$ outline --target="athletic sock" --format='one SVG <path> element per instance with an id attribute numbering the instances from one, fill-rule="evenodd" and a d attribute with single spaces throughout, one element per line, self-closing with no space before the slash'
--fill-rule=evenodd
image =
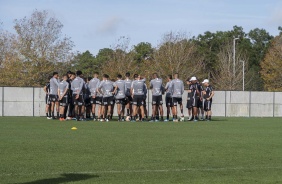
<path id="1" fill-rule="evenodd" d="M 163 121 L 163 116 L 161 116 L 161 121 Z"/>
<path id="2" fill-rule="evenodd" d="M 57 118 L 59 118 L 59 112 L 57 112 Z"/>
<path id="3" fill-rule="evenodd" d="M 169 119 L 169 115 L 167 115 L 167 119 Z"/>
<path id="4" fill-rule="evenodd" d="M 59 117 L 62 118 L 63 118 L 63 114 L 60 114 Z"/>
<path id="5" fill-rule="evenodd" d="M 110 120 L 111 115 L 109 115 L 108 114 L 107 119 Z"/>
<path id="6" fill-rule="evenodd" d="M 209 120 L 211 120 L 211 116 L 209 116 Z"/>
<path id="7" fill-rule="evenodd" d="M 181 114 L 183 114 L 183 109 L 181 109 Z"/>
<path id="8" fill-rule="evenodd" d="M 206 114 L 206 119 L 208 119 L 208 116 Z"/>
<path id="9" fill-rule="evenodd" d="M 54 116 L 54 112 L 52 112 L 52 117 L 55 118 Z"/>
<path id="10" fill-rule="evenodd" d="M 127 116 L 129 116 L 130 112 L 128 108 L 127 111 Z"/>
<path id="11" fill-rule="evenodd" d="M 95 117 L 95 113 L 92 113 L 93 119 L 97 118 Z"/>
<path id="12" fill-rule="evenodd" d="M 121 120 L 121 115 L 118 115 L 118 119 Z"/>
<path id="13" fill-rule="evenodd" d="M 49 115 L 50 114 L 46 113 L 46 117 L 49 117 Z"/>

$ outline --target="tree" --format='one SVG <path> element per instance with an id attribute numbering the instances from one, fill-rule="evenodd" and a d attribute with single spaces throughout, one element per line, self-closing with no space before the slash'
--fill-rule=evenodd
<path id="1" fill-rule="evenodd" d="M 73 55 L 71 51 L 74 45 L 70 38 L 62 35 L 62 30 L 63 24 L 59 20 L 54 17 L 49 16 L 48 11 L 41 11 L 35 10 L 29 18 L 25 17 L 23 19 L 15 20 L 15 28 L 17 35 L 17 47 L 23 67 L 18 72 L 25 72 L 25 79 L 31 83 L 25 85 L 42 85 L 45 83 L 47 76 L 55 70 L 57 70 L 56 66 L 58 62 L 67 63 L 72 59 Z"/>
<path id="2" fill-rule="evenodd" d="M 129 47 L 130 39 L 126 37 L 123 36 L 119 38 L 117 43 L 113 46 L 112 47 L 112 51 L 114 52 L 110 52 L 110 55 L 106 56 L 107 60 L 105 60 L 101 69 L 102 72 L 105 73 L 109 74 L 112 79 L 116 79 L 117 74 L 123 74 L 128 71 L 132 73 L 137 72 L 137 66 L 134 60 L 134 56 L 132 52 L 130 52 Z"/>
<path id="3" fill-rule="evenodd" d="M 133 47 L 133 51 L 135 55 L 134 58 L 138 64 L 139 63 L 140 63 L 145 60 L 150 58 L 151 56 L 152 58 L 153 50 L 152 45 L 150 43 L 146 42 L 142 42 L 134 46 Z"/>
<path id="4" fill-rule="evenodd" d="M 195 44 L 187 37 L 186 33 L 175 33 L 171 32 L 164 35 L 159 45 L 154 53 L 153 58 L 154 64 L 149 66 L 151 70 L 159 73 L 163 77 L 169 74 L 179 73 L 182 78 L 191 76 L 196 75 L 201 75 L 201 71 L 203 66 L 203 58 L 197 53 L 197 49 Z"/>
<path id="5" fill-rule="evenodd" d="M 264 82 L 264 89 L 268 91 L 282 91 L 282 70 L 281 72 L 282 64 L 282 39 L 281 35 L 274 38 L 262 62 L 261 63 L 261 75 Z"/>
<path id="6" fill-rule="evenodd" d="M 219 52 L 217 56 L 218 59 L 217 64 L 217 70 L 212 72 L 212 81 L 215 89 L 218 90 L 242 90 L 243 73 L 242 68 L 243 70 L 242 64 L 244 63 L 239 61 L 243 61 L 245 62 L 245 66 L 248 65 L 248 60 L 246 56 L 246 54 L 241 51 L 237 52 L 235 60 L 236 66 L 235 70 L 235 74 L 234 76 L 233 67 L 233 43 L 231 42 L 227 42 L 222 47 Z M 249 76 L 248 68 L 245 67 L 245 69 L 244 73 Z M 251 80 L 251 78 L 248 78 L 245 85 L 249 83 Z"/>
<path id="7" fill-rule="evenodd" d="M 95 57 L 87 50 L 87 51 L 80 54 L 76 55 L 73 61 L 72 62 L 72 69 L 75 70 L 79 70 L 83 71 L 85 77 L 86 76 L 91 76 L 95 70 L 96 71 L 97 71 L 99 66 L 97 61 Z"/>

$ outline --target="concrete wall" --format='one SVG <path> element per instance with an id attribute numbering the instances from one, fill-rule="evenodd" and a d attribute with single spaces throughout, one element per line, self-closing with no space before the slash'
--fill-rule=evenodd
<path id="1" fill-rule="evenodd" d="M 213 100 L 212 110 L 213 112 L 213 116 L 240 117 L 282 117 L 282 92 L 253 92 L 245 91 L 247 92 L 239 91 L 216 91 Z M 45 94 L 42 88 L 22 87 L 0 87 L 0 116 L 45 116 Z M 147 106 L 149 112 L 149 116 L 151 115 L 151 111 L 152 101 L 151 91 L 148 91 Z M 188 112 L 186 108 L 187 92 L 184 92 L 183 97 L 184 115 L 187 116 Z M 165 96 L 163 96 L 163 101 L 165 105 Z M 164 111 L 166 115 L 166 108 L 164 104 Z M 178 111 L 180 115 L 180 110 L 178 107 Z M 115 112 L 116 115 L 116 109 Z"/>

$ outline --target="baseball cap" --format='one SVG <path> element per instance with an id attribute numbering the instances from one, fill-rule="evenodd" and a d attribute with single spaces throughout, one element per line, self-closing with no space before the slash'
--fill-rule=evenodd
<path id="1" fill-rule="evenodd" d="M 195 76 L 193 77 L 191 77 L 190 81 L 196 81 L 197 79 Z"/>
<path id="2" fill-rule="evenodd" d="M 209 83 L 209 80 L 207 79 L 203 79 L 205 80 L 201 83 Z"/>

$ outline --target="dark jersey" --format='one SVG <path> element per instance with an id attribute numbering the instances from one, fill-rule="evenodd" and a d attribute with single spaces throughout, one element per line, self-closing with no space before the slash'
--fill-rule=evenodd
<path id="1" fill-rule="evenodd" d="M 198 83 L 197 84 L 198 89 L 199 93 L 199 96 L 202 97 L 202 91 L 204 91 L 204 89 L 202 85 Z"/>
<path id="2" fill-rule="evenodd" d="M 213 91 L 213 89 L 211 85 L 210 85 L 206 87 L 205 92 L 204 98 L 206 99 L 210 97 Z"/>
<path id="3" fill-rule="evenodd" d="M 46 90 L 49 95 L 50 91 L 50 82 L 46 83 L 45 87 L 46 85 Z"/>
<path id="4" fill-rule="evenodd" d="M 191 83 L 188 87 L 189 90 L 191 90 L 191 92 L 188 92 L 187 95 L 188 99 L 194 98 L 193 97 L 193 92 L 192 94 L 193 86 Z"/>
<path id="5" fill-rule="evenodd" d="M 190 87 L 191 93 L 191 97 L 194 98 L 198 97 L 199 94 L 197 93 L 198 91 L 198 87 L 199 89 L 198 84 L 199 83 L 194 83 L 196 84 L 191 84 Z"/>

